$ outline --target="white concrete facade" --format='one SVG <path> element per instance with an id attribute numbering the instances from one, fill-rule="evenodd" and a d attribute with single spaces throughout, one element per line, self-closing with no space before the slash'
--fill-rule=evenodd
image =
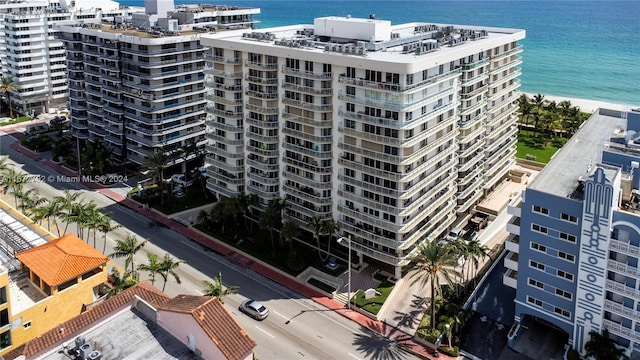
<path id="1" fill-rule="evenodd" d="M 329 17 L 314 20 L 314 25 L 300 25 L 272 28 L 250 33 L 241 31 L 204 35 L 201 42 L 213 49 L 205 69 L 209 113 L 206 122 L 208 140 L 208 188 L 225 197 L 245 192 L 257 195 L 262 206 L 278 196 L 287 200 L 286 216 L 313 233 L 311 222 L 335 220 L 340 226 L 340 236 L 351 236 L 357 255 L 395 266 L 397 277 L 418 243 L 435 239 L 450 228 L 458 212 L 469 212 L 483 195 L 503 178 L 514 161 L 516 137 L 514 101 L 519 97 L 520 54 L 522 47 L 516 43 L 525 37 L 524 30 L 471 27 L 462 28 L 440 24 L 411 23 L 392 26 L 384 20 Z"/>

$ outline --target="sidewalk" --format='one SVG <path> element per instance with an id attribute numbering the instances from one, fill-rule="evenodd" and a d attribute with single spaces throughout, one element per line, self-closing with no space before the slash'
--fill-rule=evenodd
<path id="1" fill-rule="evenodd" d="M 95 190 L 124 206 L 139 212 L 152 220 L 165 225 L 170 228 L 237 263 L 265 276 L 274 281 L 355 322 L 361 326 L 392 340 L 404 349 L 424 359 L 435 359 L 431 354 L 435 350 L 415 341 L 411 335 L 381 321 L 375 321 L 355 311 L 346 309 L 342 303 L 327 297 L 316 291 L 298 282 L 290 276 L 279 271 L 238 251 L 232 247 L 195 229 L 189 227 L 153 209 L 144 211 L 141 204 L 97 183 L 91 182 L 81 182 L 87 188 Z M 69 176 L 77 176 L 75 172 L 42 157 L 28 149 L 21 146 L 15 141 L 10 147 L 14 150 L 26 156 L 35 161 L 41 162 L 61 174 Z M 439 353 L 438 359 L 453 359 L 455 358 Z"/>

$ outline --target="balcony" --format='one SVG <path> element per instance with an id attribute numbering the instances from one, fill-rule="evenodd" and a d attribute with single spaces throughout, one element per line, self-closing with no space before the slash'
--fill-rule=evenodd
<path id="1" fill-rule="evenodd" d="M 605 286 L 606 290 L 619 294 L 621 294 L 636 299 L 640 299 L 640 290 L 636 289 L 632 287 L 629 287 L 622 283 L 617 282 L 612 280 L 606 280 L 606 284 Z"/>
<path id="2" fill-rule="evenodd" d="M 321 112 L 329 112 L 333 111 L 333 106 L 330 104 L 318 104 L 308 103 L 303 101 L 291 99 L 283 99 L 282 102 L 284 104 L 309 110 Z"/>
<path id="3" fill-rule="evenodd" d="M 508 253 L 504 259 L 504 266 L 508 269 L 510 269 L 516 271 L 518 270 L 518 263 L 519 255 L 520 254 L 511 252 L 512 253 Z"/>
<path id="4" fill-rule="evenodd" d="M 640 314 L 632 308 L 625 307 L 624 305 L 610 300 L 604 300 L 604 309 L 616 314 L 620 315 L 626 318 L 632 319 L 636 319 L 640 318 Z"/>
<path id="5" fill-rule="evenodd" d="M 617 239 L 611 239 L 610 241 L 609 248 L 610 250 L 614 250 L 618 252 L 636 257 L 640 257 L 640 248 L 636 246 L 631 245 L 628 243 L 616 240 Z"/>
<path id="6" fill-rule="evenodd" d="M 640 276 L 640 273 L 636 267 L 625 264 L 612 259 L 608 259 L 607 264 L 607 269 L 620 273 L 634 277 L 636 277 Z"/>
<path id="7" fill-rule="evenodd" d="M 510 287 L 514 289 L 517 289 L 517 276 L 518 272 L 515 270 L 508 270 L 503 276 L 503 284 Z"/>
<path id="8" fill-rule="evenodd" d="M 282 69 L 282 73 L 287 74 L 313 79 L 331 79 L 333 76 L 332 72 L 314 73 L 313 71 L 309 71 L 283 66 Z"/>
<path id="9" fill-rule="evenodd" d="M 515 253 L 519 253 L 519 235 L 511 234 L 510 234 L 505 242 L 505 249 L 510 252 Z"/>
<path id="10" fill-rule="evenodd" d="M 625 327 L 620 324 L 610 320 L 603 319 L 602 322 L 603 329 L 609 329 L 610 333 L 628 339 L 638 342 L 640 341 L 640 334 L 636 333 L 631 329 Z"/>

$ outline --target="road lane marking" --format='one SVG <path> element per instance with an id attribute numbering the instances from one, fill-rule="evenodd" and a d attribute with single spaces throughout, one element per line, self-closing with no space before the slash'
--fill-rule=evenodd
<path id="1" fill-rule="evenodd" d="M 264 330 L 258 326 L 256 326 L 256 328 L 265 334 L 269 336 L 274 339 L 276 338 L 268 332 Z"/>
<path id="2" fill-rule="evenodd" d="M 285 319 L 287 319 L 289 318 L 285 316 L 276 311 L 271 311 L 274 313 Z"/>
<path id="3" fill-rule="evenodd" d="M 355 355 L 354 355 L 350 353 L 348 353 L 348 355 L 356 359 L 360 360 L 360 358 Z"/>

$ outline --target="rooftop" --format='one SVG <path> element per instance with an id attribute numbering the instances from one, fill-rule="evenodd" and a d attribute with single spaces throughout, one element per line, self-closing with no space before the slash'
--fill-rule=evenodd
<path id="1" fill-rule="evenodd" d="M 106 256 L 83 241 L 73 234 L 69 233 L 59 238 L 30 249 L 21 252 L 15 255 L 24 266 L 28 267 L 33 272 L 39 276 L 41 280 L 50 286 L 57 286 L 67 281 L 106 264 L 110 260 Z"/>
<path id="2" fill-rule="evenodd" d="M 575 134 L 552 159 L 534 181 L 530 184 L 528 188 L 562 197 L 572 197 L 581 198 L 574 193 L 580 179 L 585 179 L 592 174 L 600 157 L 604 144 L 616 138 L 624 137 L 625 124 L 620 116 L 614 116 L 620 112 L 610 112 L 599 109 L 587 120 Z"/>
<path id="3" fill-rule="evenodd" d="M 235 45 L 243 43 L 268 47 L 283 47 L 323 54 L 335 54 L 344 58 L 364 58 L 382 61 L 406 63 L 418 61 L 434 57 L 429 54 L 445 55 L 449 54 L 452 59 L 460 59 L 472 52 L 485 50 L 494 46 L 493 41 L 499 39 L 503 43 L 514 42 L 524 38 L 525 30 L 430 23 L 406 23 L 392 26 L 390 21 L 378 19 L 373 16 L 368 19 L 334 16 L 314 19 L 314 25 L 295 25 L 264 29 L 247 33 L 234 33 L 215 35 L 208 35 L 204 37 L 223 41 L 233 41 Z"/>
<path id="4" fill-rule="evenodd" d="M 244 359 L 255 347 L 255 343 L 215 297 L 180 295 L 172 299 L 152 286 L 149 282 L 142 282 L 111 298 L 19 347 L 6 354 L 8 360 L 24 354 L 28 359 L 50 360 L 57 359 L 75 359 L 72 355 L 76 347 L 75 340 L 82 336 L 92 349 L 101 352 L 104 359 L 175 359 L 194 360 L 202 358 L 193 353 L 186 345 L 163 328 L 162 322 L 155 323 L 155 310 L 178 313 L 191 314 L 197 322 L 227 359 L 237 360 Z M 65 356 L 62 347 L 66 342 L 68 351 Z"/>

